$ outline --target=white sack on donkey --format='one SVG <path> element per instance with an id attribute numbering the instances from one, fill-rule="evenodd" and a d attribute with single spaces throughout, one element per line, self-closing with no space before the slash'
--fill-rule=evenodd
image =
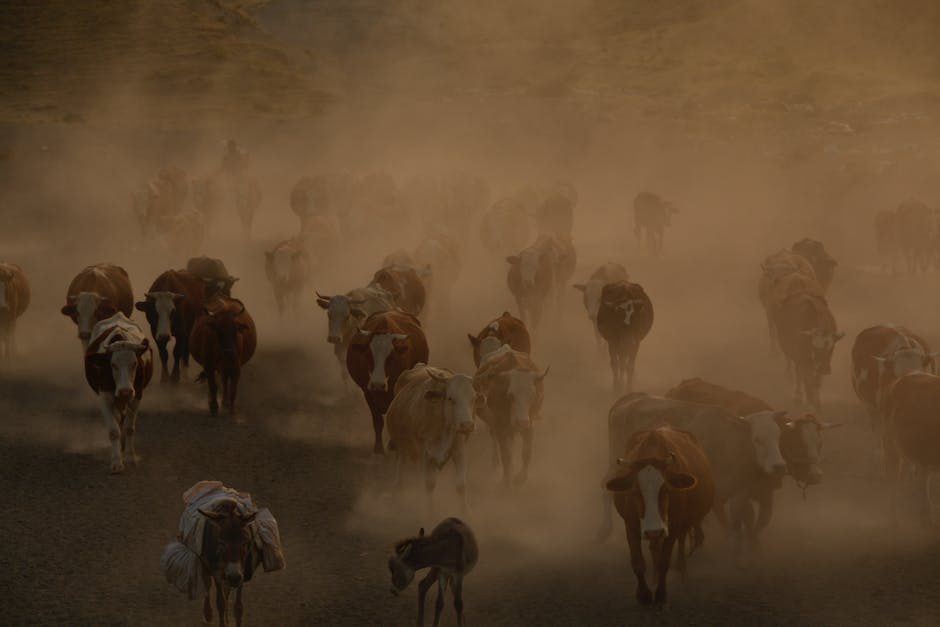
<path id="1" fill-rule="evenodd" d="M 183 494 L 184 510 L 181 516 L 177 540 L 167 545 L 161 558 L 161 569 L 167 581 L 194 600 L 201 586 L 204 594 L 204 619 L 208 622 L 212 620 L 210 592 L 214 582 L 216 591 L 216 605 L 221 626 L 225 624 L 229 593 L 234 589 L 236 593 L 234 609 L 236 625 L 240 627 L 243 612 L 242 599 L 242 585 L 251 580 L 259 565 L 267 572 L 283 569 L 285 564 L 277 522 L 268 509 L 255 507 L 249 494 L 231 489 L 216 481 L 200 481 Z"/>

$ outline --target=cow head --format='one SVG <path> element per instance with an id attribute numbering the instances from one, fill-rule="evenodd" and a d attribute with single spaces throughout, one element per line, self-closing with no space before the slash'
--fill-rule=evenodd
<path id="1" fill-rule="evenodd" d="M 788 412 L 782 411 L 762 411 L 740 418 L 733 419 L 740 427 L 747 429 L 750 439 L 755 463 L 765 474 L 780 477 L 786 472 L 787 466 L 780 449 L 781 434 L 783 426 L 782 420 Z"/>
<path id="2" fill-rule="evenodd" d="M 94 292 L 80 292 L 80 293 L 68 296 L 67 304 L 61 309 L 62 313 L 76 322 L 78 329 L 78 337 L 86 344 L 90 336 L 93 326 L 98 321 L 116 313 L 116 309 L 107 297 L 102 296 Z"/>
<path id="3" fill-rule="evenodd" d="M 583 294 L 583 304 L 588 313 L 589 317 L 592 321 L 596 321 L 601 302 L 601 297 L 603 286 L 602 281 L 590 281 L 584 284 L 575 284 L 572 286 Z"/>
<path id="4" fill-rule="evenodd" d="M 940 353 L 926 353 L 919 347 L 910 347 L 897 350 L 887 357 L 875 356 L 875 360 L 878 364 L 879 381 L 898 378 L 911 373 L 923 372 L 932 374 L 936 374 L 936 358 Z"/>
<path id="5" fill-rule="evenodd" d="M 214 558 L 221 568 L 223 580 L 229 587 L 237 588 L 250 576 L 250 572 L 246 573 L 246 562 L 250 564 L 250 556 L 252 536 L 250 526 L 258 512 L 242 513 L 236 503 L 232 502 L 220 510 L 209 511 L 201 508 L 198 510 L 209 522 L 213 527 L 216 555 L 206 557 Z"/>
<path id="6" fill-rule="evenodd" d="M 820 464 L 822 441 L 822 432 L 827 429 L 841 426 L 841 423 L 820 422 L 815 416 L 808 414 L 802 417 L 784 423 L 780 442 L 781 452 L 787 464 L 789 472 L 797 482 L 807 486 L 820 483 L 823 475 Z"/>
<path id="7" fill-rule="evenodd" d="M 497 352 L 504 344 L 497 336 L 487 336 L 478 343 L 478 352 L 481 362 L 485 360 L 490 356 Z"/>
<path id="8" fill-rule="evenodd" d="M 228 309 L 216 313 L 204 308 L 204 312 L 208 318 L 205 324 L 214 332 L 217 338 L 221 355 L 221 364 L 231 367 L 236 367 L 240 365 L 240 359 L 238 349 L 238 335 L 250 330 L 250 326 L 237 319 L 245 310 L 243 305 L 236 311 Z"/>
<path id="9" fill-rule="evenodd" d="M 389 358 L 396 352 L 401 353 L 407 351 L 408 346 L 400 343 L 408 339 L 408 334 L 394 333 L 377 333 L 360 329 L 359 333 L 369 338 L 368 349 L 371 355 L 373 365 L 368 384 L 368 390 L 387 392 L 389 388 L 388 378 L 386 365 Z"/>
<path id="10" fill-rule="evenodd" d="M 286 283 L 290 281 L 294 273 L 294 266 L 301 258 L 304 253 L 302 249 L 285 246 L 281 246 L 272 251 L 265 251 L 267 266 L 274 281 L 278 283 Z"/>
<path id="11" fill-rule="evenodd" d="M 664 539 L 668 534 L 668 523 L 669 499 L 671 494 L 692 489 L 697 483 L 696 478 L 689 474 L 675 471 L 671 469 L 675 462 L 675 454 L 669 453 L 662 459 L 651 459 L 641 460 L 628 464 L 622 459 L 618 459 L 618 464 L 627 466 L 627 472 L 608 480 L 605 485 L 610 492 L 623 493 L 627 499 L 631 499 L 640 519 L 640 527 L 642 535 L 652 542 Z"/>
<path id="12" fill-rule="evenodd" d="M 359 307 L 366 302 L 362 300 L 354 300 L 344 295 L 324 296 L 317 292 L 317 304 L 328 313 L 328 332 L 327 341 L 332 344 L 340 343 L 346 332 L 367 317 L 365 311 Z"/>
<path id="13" fill-rule="evenodd" d="M 541 383 L 549 371 L 548 367 L 544 372 L 540 374 L 534 370 L 513 369 L 500 375 L 504 377 L 507 387 L 507 395 L 510 405 L 510 423 L 513 428 L 519 430 L 524 430 L 531 427 L 531 418 L 538 415 L 542 399 Z"/>
<path id="14" fill-rule="evenodd" d="M 144 339 L 142 343 L 121 340 L 111 342 L 107 347 L 107 353 L 115 388 L 114 392 L 115 400 L 120 404 L 125 404 L 133 398 L 137 392 L 134 386 L 140 356 L 148 350 L 148 340 Z"/>
<path id="15" fill-rule="evenodd" d="M 836 343 L 843 338 L 845 334 L 841 332 L 831 332 L 818 329 L 802 330 L 803 335 L 807 338 L 809 347 L 809 352 L 814 371 L 818 374 L 827 375 L 831 374 L 831 357 Z"/>
<path id="16" fill-rule="evenodd" d="M 167 342 L 170 338 L 172 333 L 172 319 L 178 303 L 185 298 L 183 294 L 167 291 L 154 291 L 145 294 L 145 300 L 135 303 L 136 309 L 145 313 L 148 319 L 154 327 L 154 339 L 159 343 Z"/>
<path id="17" fill-rule="evenodd" d="M 520 280 L 525 287 L 532 287 L 535 283 L 540 266 L 542 257 L 539 250 L 528 248 L 519 253 L 519 254 L 507 257 L 507 262 L 518 268 Z"/>
<path id="18" fill-rule="evenodd" d="M 413 579 L 417 567 L 414 561 L 417 556 L 416 547 L 420 547 L 426 543 L 424 528 L 421 528 L 417 537 L 399 541 L 393 548 L 393 554 L 389 557 L 388 566 L 392 581 L 392 594 L 396 595 L 407 588 Z"/>
<path id="19" fill-rule="evenodd" d="M 458 374 L 450 376 L 439 376 L 428 370 L 429 377 L 442 384 L 427 390 L 424 397 L 426 401 L 442 407 L 445 423 L 454 426 L 459 433 L 470 434 L 474 429 L 473 413 L 477 401 L 472 378 L 463 374 Z"/>

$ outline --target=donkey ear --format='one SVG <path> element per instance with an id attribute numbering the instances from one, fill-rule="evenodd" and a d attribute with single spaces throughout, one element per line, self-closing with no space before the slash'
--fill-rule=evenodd
<path id="1" fill-rule="evenodd" d="M 424 537 L 425 533 L 425 531 L 423 527 L 419 529 L 419 537 Z"/>
<path id="2" fill-rule="evenodd" d="M 207 511 L 201 508 L 198 508 L 199 513 L 205 517 L 211 520 L 218 520 L 223 519 L 225 515 L 221 513 L 217 512 Z"/>

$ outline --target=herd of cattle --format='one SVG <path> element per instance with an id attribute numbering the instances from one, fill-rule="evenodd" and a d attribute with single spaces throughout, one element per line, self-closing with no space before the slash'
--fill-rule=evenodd
<path id="1" fill-rule="evenodd" d="M 654 302 L 620 263 L 604 263 L 582 283 L 572 283 L 578 264 L 572 233 L 578 194 L 568 183 L 540 193 L 525 189 L 500 199 L 479 214 L 479 238 L 483 248 L 507 262 L 506 284 L 517 304 L 517 315 L 505 311 L 468 338 L 476 371 L 471 376 L 431 365 L 425 321 L 448 312 L 450 290 L 459 275 L 471 219 L 489 200 L 489 186 L 474 177 L 417 178 L 400 188 L 378 173 L 359 180 L 341 174 L 302 178 L 290 193 L 290 206 L 301 220 L 301 233 L 266 252 L 265 267 L 280 312 L 297 304 L 316 263 L 338 263 L 343 235 L 363 212 L 377 217 L 373 224 L 440 209 L 415 250 L 392 250 L 367 284 L 337 295 L 316 294 L 344 381 L 352 380 L 361 390 L 372 417 L 375 453 L 396 452 L 401 480 L 404 463 L 423 465 L 429 494 L 441 468 L 451 460 L 457 468 L 457 490 L 466 507 L 467 464 L 464 446 L 478 419 L 487 425 L 506 485 L 525 483 L 532 457 L 534 426 L 541 418 L 547 369 L 533 359 L 532 350 L 546 307 L 559 310 L 569 285 L 580 292 L 598 342 L 607 343 L 614 392 L 626 392 L 608 412 L 609 470 L 603 481 L 604 507 L 600 538 L 610 535 L 613 505 L 624 520 L 640 604 L 666 601 L 666 576 L 676 544 L 678 570 L 703 542 L 702 519 L 710 512 L 734 534 L 736 546 L 754 542 L 772 518 L 774 495 L 788 473 L 804 488 L 822 481 L 819 456 L 824 431 L 835 426 L 809 414 L 776 411 L 761 399 L 699 379 L 686 379 L 662 397 L 632 391 L 639 345 L 654 327 Z M 231 296 L 235 281 L 221 260 L 202 256 L 190 258 L 184 269 L 162 272 L 136 304 L 128 273 L 118 265 L 100 264 L 82 269 L 68 287 L 62 313 L 73 320 L 84 350 L 84 372 L 107 422 L 114 474 L 135 461 L 134 437 L 140 401 L 153 373 L 152 349 L 144 331 L 130 318 L 135 308 L 145 314 L 161 360 L 161 382 L 177 383 L 191 356 L 202 369 L 198 380 L 207 383 L 210 413 L 217 414 L 220 381 L 222 409 L 233 415 L 241 371 L 257 348 L 256 327 L 243 302 Z M 882 440 L 887 477 L 897 481 L 903 462 L 911 465 L 923 495 L 922 514 L 929 519 L 926 473 L 940 467 L 940 455 L 929 445 L 940 437 L 940 384 L 933 352 L 921 337 L 901 326 L 877 325 L 860 332 L 852 349 L 852 383 Z M 818 241 L 806 239 L 765 258 L 758 284 L 758 296 L 765 309 L 772 351 L 781 350 L 792 375 L 795 400 L 821 411 L 820 387 L 841 334 L 826 296 L 837 264 Z M 19 265 L 0 263 L 0 346 L 6 356 L 15 350 L 14 325 L 30 303 L 29 283 Z M 649 255 L 661 253 L 663 229 L 676 209 L 646 191 L 633 202 L 638 239 L 645 228 Z M 160 184 L 148 186 L 148 204 L 181 206 L 178 175 L 159 175 Z M 641 542 L 648 541 L 658 579 L 654 593 L 648 586 Z M 169 215 L 148 205 L 143 223 L 157 226 Z M 400 543 L 394 559 L 403 560 L 418 539 Z M 512 452 L 517 435 L 521 441 L 521 466 L 515 471 Z M 453 577 L 463 576 L 450 566 L 427 564 Z M 899 226 L 910 211 L 898 210 L 893 220 Z M 392 568 L 396 588 L 402 577 Z"/>
<path id="2" fill-rule="evenodd" d="M 882 210 L 876 213 L 874 222 L 876 242 L 883 269 L 896 271 L 899 258 L 903 260 L 909 273 L 924 272 L 931 268 L 940 268 L 940 210 L 930 207 L 919 199 L 910 198 L 902 202 L 895 210 Z"/>

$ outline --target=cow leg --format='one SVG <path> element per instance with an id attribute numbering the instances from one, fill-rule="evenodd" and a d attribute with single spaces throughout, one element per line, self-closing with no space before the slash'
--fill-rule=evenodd
<path id="1" fill-rule="evenodd" d="M 240 377 L 240 369 L 236 369 L 229 374 L 229 382 L 227 391 L 228 407 L 229 416 L 235 416 L 235 401 L 237 396 L 238 384 Z"/>
<path id="2" fill-rule="evenodd" d="M 348 390 L 349 375 L 347 370 L 346 359 L 346 345 L 341 342 L 334 344 L 334 355 L 340 367 L 341 379 L 346 390 Z"/>
<path id="3" fill-rule="evenodd" d="M 126 440 L 125 459 L 135 466 L 140 461 L 135 448 L 134 440 L 136 429 L 136 421 L 139 409 L 140 399 L 134 397 L 128 403 L 123 428 Z"/>
<path id="4" fill-rule="evenodd" d="M 180 372 L 181 362 L 188 359 L 188 340 L 183 338 L 181 333 L 181 336 L 177 336 L 174 346 L 173 354 L 174 358 L 174 363 L 172 372 L 170 376 L 171 383 L 178 384 L 180 380 Z"/>
<path id="5" fill-rule="evenodd" d="M 426 596 L 429 588 L 432 586 L 438 575 L 438 568 L 432 567 L 424 578 L 419 582 L 418 589 L 418 606 L 417 627 L 423 627 L 424 623 L 424 615 Z"/>
<path id="6" fill-rule="evenodd" d="M 158 341 L 157 344 L 158 351 L 161 362 L 161 385 L 167 382 L 169 378 L 167 363 L 168 361 L 168 351 L 167 349 L 168 341 Z"/>
<path id="7" fill-rule="evenodd" d="M 111 446 L 111 451 L 110 470 L 112 474 L 122 473 L 124 469 L 124 463 L 120 445 L 121 433 L 121 420 L 119 412 L 115 409 L 113 393 L 101 392 L 99 395 L 99 406 L 105 421 Z"/>
<path id="8" fill-rule="evenodd" d="M 462 510 L 464 514 L 468 513 L 469 507 L 467 493 L 467 458 L 465 454 L 463 436 L 459 436 L 452 452 L 452 457 L 455 469 L 456 490 L 461 502 Z"/>
<path id="9" fill-rule="evenodd" d="M 601 523 L 596 536 L 596 542 L 603 542 L 607 540 L 612 530 L 613 525 L 612 521 L 613 515 L 613 498 L 603 485 L 601 489 L 602 508 Z"/>
<path id="10" fill-rule="evenodd" d="M 501 434 L 498 437 L 503 474 L 503 481 L 505 486 L 508 487 L 511 485 L 512 454 L 512 438 L 511 434 Z"/>
<path id="11" fill-rule="evenodd" d="M 653 596 L 646 580 L 646 565 L 643 553 L 643 547 L 639 531 L 639 525 L 634 521 L 635 528 L 631 528 L 630 524 L 624 521 L 631 562 L 631 567 L 637 579 L 637 583 L 635 595 L 639 604 L 644 605 L 650 605 L 653 601 Z"/>
<path id="12" fill-rule="evenodd" d="M 614 393 L 619 393 L 622 387 L 621 385 L 620 372 L 619 357 L 615 341 L 608 341 L 608 351 L 611 371 L 612 373 L 612 385 Z"/>
<path id="13" fill-rule="evenodd" d="M 626 372 L 626 386 L 627 392 L 632 392 L 634 388 L 634 376 L 636 359 L 639 346 L 631 341 L 625 348 L 624 353 L 624 363 L 623 367 Z"/>
<path id="14" fill-rule="evenodd" d="M 686 543 L 688 532 L 683 532 L 678 538 L 677 545 L 678 551 L 676 567 L 681 576 L 685 578 L 687 574 L 687 562 Z"/>
<path id="15" fill-rule="evenodd" d="M 436 463 L 426 455 L 425 460 L 425 486 L 429 508 L 432 502 L 433 495 L 436 485 L 438 470 Z"/>
<path id="16" fill-rule="evenodd" d="M 657 587 L 654 600 L 657 605 L 661 605 L 665 603 L 667 599 L 667 588 L 666 579 L 670 564 L 672 552 L 676 542 L 676 538 L 670 534 L 664 539 L 660 549 L 654 557 L 658 561 L 657 572 L 658 576 Z"/>
<path id="17" fill-rule="evenodd" d="M 441 615 L 444 607 L 444 598 L 447 586 L 448 579 L 446 575 L 442 573 L 439 573 L 438 578 L 438 592 L 435 604 L 435 614 L 433 623 L 433 627 L 439 627 Z"/>
<path id="18" fill-rule="evenodd" d="M 242 596 L 244 585 L 237 587 L 234 608 L 234 612 L 236 627 L 241 627 L 243 614 L 243 603 Z"/>
<path id="19" fill-rule="evenodd" d="M 532 456 L 532 449 L 533 443 L 534 427 L 530 425 L 528 428 L 521 431 L 522 447 L 522 463 L 520 471 L 515 480 L 516 485 L 522 485 L 527 481 L 528 471 Z"/>
<path id="20" fill-rule="evenodd" d="M 915 492 L 919 505 L 919 517 L 922 524 L 929 529 L 932 524 L 931 513 L 930 491 L 929 490 L 930 484 L 929 480 L 930 476 L 930 471 L 919 464 L 914 466 L 914 474 Z"/>
<path id="21" fill-rule="evenodd" d="M 500 448 L 499 439 L 494 431 L 490 428 L 490 433 L 492 445 L 492 463 L 494 468 L 498 468 L 500 461 Z"/>
<path id="22" fill-rule="evenodd" d="M 209 405 L 210 414 L 213 416 L 217 416 L 219 407 L 217 397 L 218 388 L 217 387 L 216 373 L 214 369 L 209 369 L 207 368 L 205 372 L 208 385 Z"/>
<path id="23" fill-rule="evenodd" d="M 373 453 L 376 454 L 384 454 L 385 450 L 382 437 L 384 426 L 384 417 L 382 413 L 378 408 L 374 406 L 374 401 L 367 399 L 372 418 L 375 438 Z"/>

